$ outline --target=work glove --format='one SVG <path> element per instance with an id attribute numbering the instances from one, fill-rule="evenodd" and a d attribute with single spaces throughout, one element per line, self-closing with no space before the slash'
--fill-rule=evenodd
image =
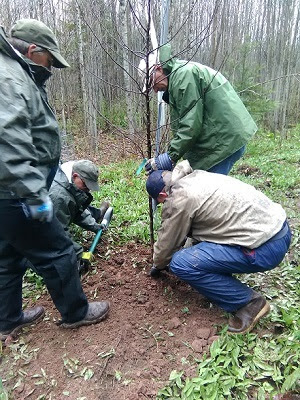
<path id="1" fill-rule="evenodd" d="M 102 220 L 104 216 L 105 213 L 110 206 L 110 203 L 107 201 L 103 201 L 100 205 L 99 209 L 100 215 L 99 221 L 100 220 Z"/>
<path id="2" fill-rule="evenodd" d="M 169 271 L 169 267 L 168 266 L 162 269 L 158 269 L 154 263 L 153 266 L 152 266 L 149 274 L 152 278 L 156 279 L 160 277 L 161 273 L 162 270 L 163 272 L 163 270 L 168 272 Z"/>
<path id="3" fill-rule="evenodd" d="M 27 218 L 32 219 L 38 220 L 42 222 L 46 221 L 50 223 L 53 217 L 53 204 L 49 196 L 46 196 L 42 204 L 40 199 L 28 199 L 23 203 L 22 204 L 24 213 Z"/>
<path id="4" fill-rule="evenodd" d="M 106 225 L 101 223 L 102 224 L 98 224 L 98 223 L 94 225 L 94 227 L 93 232 L 97 233 L 100 230 L 106 231 L 108 229 Z"/>
<path id="5" fill-rule="evenodd" d="M 154 158 L 149 159 L 145 165 L 145 169 L 148 174 L 151 174 L 153 171 L 158 170 L 169 170 L 169 171 L 173 170 L 174 166 L 174 164 L 168 154 L 169 153 L 163 153 Z"/>

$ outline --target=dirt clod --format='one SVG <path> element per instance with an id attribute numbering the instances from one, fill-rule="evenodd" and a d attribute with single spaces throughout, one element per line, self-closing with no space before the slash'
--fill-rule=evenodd
<path id="1" fill-rule="evenodd" d="M 193 349 L 194 349 L 196 353 L 201 353 L 202 351 L 204 346 L 205 346 L 207 342 L 204 340 L 201 339 L 197 339 L 193 341 L 191 345 Z"/>
<path id="2" fill-rule="evenodd" d="M 182 324 L 179 318 L 177 317 L 175 317 L 171 319 L 168 324 L 168 328 L 171 329 L 175 329 L 182 325 Z"/>
<path id="3" fill-rule="evenodd" d="M 211 329 L 209 328 L 201 328 L 197 330 L 196 334 L 198 338 L 208 339 L 210 335 Z"/>

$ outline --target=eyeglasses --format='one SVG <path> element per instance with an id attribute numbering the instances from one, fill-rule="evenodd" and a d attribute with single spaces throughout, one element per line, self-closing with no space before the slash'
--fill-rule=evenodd
<path id="1" fill-rule="evenodd" d="M 82 190 L 89 190 L 87 186 L 86 185 L 85 181 L 80 177 L 80 179 L 83 185 Z"/>

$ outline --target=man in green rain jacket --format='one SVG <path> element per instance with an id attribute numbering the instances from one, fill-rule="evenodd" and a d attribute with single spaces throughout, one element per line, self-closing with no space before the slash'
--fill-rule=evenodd
<path id="1" fill-rule="evenodd" d="M 233 165 L 244 153 L 246 144 L 255 133 L 258 128 L 240 98 L 226 78 L 219 72 L 195 62 L 180 60 L 172 57 L 170 45 L 164 45 L 159 52 L 159 63 L 153 63 L 149 69 L 151 86 L 155 92 L 161 91 L 165 92 L 163 97 L 170 106 L 171 127 L 174 135 L 169 145 L 167 152 L 149 160 L 145 167 L 148 172 L 155 170 L 171 170 L 180 158 L 187 159 L 194 170 L 199 169 L 224 174 L 228 174 Z"/>

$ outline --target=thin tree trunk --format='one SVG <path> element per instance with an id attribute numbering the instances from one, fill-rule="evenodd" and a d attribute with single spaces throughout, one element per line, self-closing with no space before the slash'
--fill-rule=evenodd
<path id="1" fill-rule="evenodd" d="M 135 130 L 133 107 L 131 88 L 130 82 L 131 80 L 128 74 L 130 70 L 130 65 L 128 61 L 128 26 L 130 22 L 127 13 L 125 0 L 120 0 L 120 12 L 121 36 L 123 40 L 123 44 L 122 53 L 124 72 L 123 70 L 124 79 L 125 95 L 127 110 L 128 125 L 130 134 L 134 134 Z"/>

